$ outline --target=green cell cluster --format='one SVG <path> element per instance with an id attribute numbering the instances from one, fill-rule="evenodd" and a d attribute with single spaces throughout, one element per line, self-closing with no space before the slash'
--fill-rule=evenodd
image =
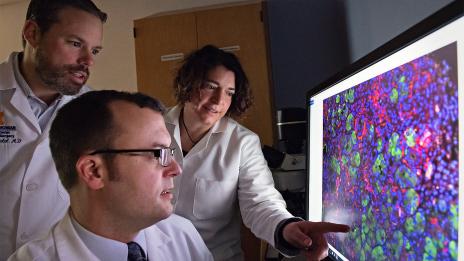
<path id="1" fill-rule="evenodd" d="M 376 246 L 372 251 L 372 256 L 373 260 L 381 261 L 386 260 L 387 260 L 387 257 L 385 255 L 383 250 L 381 246 Z"/>
<path id="2" fill-rule="evenodd" d="M 379 154 L 376 159 L 372 168 L 372 171 L 377 174 L 382 172 L 386 167 L 386 163 L 383 154 Z"/>
<path id="3" fill-rule="evenodd" d="M 353 156 L 351 160 L 351 165 L 354 167 L 359 167 L 361 162 L 361 157 L 359 152 L 357 151 L 356 151 Z"/>
<path id="4" fill-rule="evenodd" d="M 451 240 L 449 244 L 450 256 L 455 260 L 457 260 L 458 254 L 458 245 L 456 241 L 452 240 L 452 242 Z"/>
<path id="5" fill-rule="evenodd" d="M 407 214 L 412 215 L 416 211 L 419 204 L 419 196 L 415 190 L 411 188 L 412 189 L 408 189 L 405 195 L 405 200 L 404 204 L 405 208 L 404 208 Z"/>
<path id="6" fill-rule="evenodd" d="M 395 231 L 393 235 L 393 240 L 390 244 L 391 249 L 394 254 L 395 260 L 399 260 L 401 253 L 402 252 L 404 243 L 403 234 L 401 231 Z"/>
<path id="7" fill-rule="evenodd" d="M 346 121 L 345 126 L 347 131 L 350 131 L 352 128 L 352 124 L 354 116 L 350 113 L 347 118 Z"/>
<path id="8" fill-rule="evenodd" d="M 395 132 L 394 132 L 390 138 L 389 141 L 389 146 L 388 151 L 393 158 L 395 158 L 395 160 L 399 160 L 401 158 L 402 154 L 402 152 L 400 148 L 399 147 L 398 141 L 400 136 Z"/>
<path id="9" fill-rule="evenodd" d="M 346 92 L 345 93 L 345 100 L 350 103 L 353 103 L 355 98 L 354 97 L 355 91 L 352 87 L 352 89 L 350 89 Z"/>
<path id="10" fill-rule="evenodd" d="M 415 176 L 408 167 L 404 166 L 400 166 L 395 172 L 395 179 L 399 181 L 398 184 L 399 182 L 400 187 L 404 189 L 409 188 L 413 188 L 417 185 L 418 179 L 416 175 Z"/>
<path id="11" fill-rule="evenodd" d="M 413 128 L 409 127 L 404 133 L 404 135 L 406 140 L 406 144 L 410 147 L 414 147 L 416 144 L 415 142 L 416 138 L 416 134 Z"/>
<path id="12" fill-rule="evenodd" d="M 384 229 L 381 228 L 376 230 L 376 240 L 377 244 L 382 245 L 385 243 L 386 237 L 386 233 Z"/>
<path id="13" fill-rule="evenodd" d="M 393 103 L 397 103 L 398 99 L 398 92 L 396 88 L 393 88 L 390 95 L 390 101 Z"/>
<path id="14" fill-rule="evenodd" d="M 450 206 L 451 218 L 450 216 L 451 223 L 453 227 L 453 229 L 457 231 L 458 229 L 458 206 L 455 204 L 451 204 Z"/>
<path id="15" fill-rule="evenodd" d="M 357 136 L 355 131 L 352 131 L 351 134 L 351 140 L 350 140 L 352 144 L 352 145 L 356 145 L 357 141 Z"/>
<path id="16" fill-rule="evenodd" d="M 404 76 L 403 75 L 400 79 L 398 84 L 400 89 L 400 95 L 403 97 L 407 97 L 409 93 L 409 90 L 408 85 L 406 81 L 406 77 Z"/>
<path id="17" fill-rule="evenodd" d="M 332 155 L 331 162 L 331 166 L 334 171 L 335 171 L 339 176 L 341 172 L 341 168 L 337 158 L 333 156 Z"/>
<path id="18" fill-rule="evenodd" d="M 435 260 L 437 255 L 437 249 L 435 243 L 433 239 L 427 236 L 425 239 L 425 249 L 424 256 L 423 260 Z"/>
<path id="19" fill-rule="evenodd" d="M 416 232 L 420 233 L 424 233 L 425 232 L 426 220 L 422 212 L 417 212 L 415 216 L 415 220 Z"/>
<path id="20" fill-rule="evenodd" d="M 357 168 L 350 166 L 349 169 L 349 173 L 351 178 L 356 178 L 357 174 Z"/>
<path id="21" fill-rule="evenodd" d="M 377 149 L 376 147 L 377 152 L 381 152 L 382 150 L 383 144 L 382 139 L 378 138 L 377 141 Z"/>

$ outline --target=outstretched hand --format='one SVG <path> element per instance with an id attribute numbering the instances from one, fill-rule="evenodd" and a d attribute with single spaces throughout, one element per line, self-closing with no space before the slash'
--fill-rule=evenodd
<path id="1" fill-rule="evenodd" d="M 324 234 L 331 232 L 341 232 L 345 233 L 350 231 L 350 227 L 346 225 L 327 222 L 320 222 L 301 221 L 297 222 L 293 222 L 286 225 L 283 230 L 283 236 L 286 241 L 295 247 L 303 250 L 308 260 L 320 260 L 328 256 L 328 245 Z"/>

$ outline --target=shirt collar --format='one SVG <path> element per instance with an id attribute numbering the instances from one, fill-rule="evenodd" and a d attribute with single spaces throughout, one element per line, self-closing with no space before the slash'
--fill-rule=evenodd
<path id="1" fill-rule="evenodd" d="M 71 221 L 76 231 L 80 238 L 91 252 L 97 257 L 101 260 L 115 260 L 127 261 L 128 252 L 128 248 L 127 244 L 122 242 L 106 238 L 95 234 L 89 231 L 83 227 L 71 216 Z M 147 246 L 145 237 L 142 231 L 137 234 L 137 235 L 132 241 L 138 243 L 142 248 L 147 255 Z"/>

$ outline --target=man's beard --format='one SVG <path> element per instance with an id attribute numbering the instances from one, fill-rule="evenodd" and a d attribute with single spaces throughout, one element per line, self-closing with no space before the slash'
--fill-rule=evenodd
<path id="1" fill-rule="evenodd" d="M 46 54 L 41 50 L 43 49 L 39 47 L 36 54 L 36 59 L 37 63 L 35 69 L 37 73 L 40 78 L 49 88 L 58 92 L 63 95 L 74 95 L 78 93 L 86 82 L 90 74 L 87 66 L 83 65 L 76 65 L 68 64 L 60 66 L 52 65 L 48 59 Z M 85 79 L 82 84 L 78 84 L 72 81 L 66 77 L 67 74 L 71 74 L 75 72 L 83 72 L 86 74 Z"/>

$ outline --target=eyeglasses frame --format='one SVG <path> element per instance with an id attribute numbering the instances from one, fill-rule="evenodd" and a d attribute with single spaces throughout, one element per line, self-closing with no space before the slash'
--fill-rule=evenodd
<path id="1" fill-rule="evenodd" d="M 154 158 L 157 158 L 161 166 L 166 167 L 171 163 L 174 155 L 175 148 L 165 147 L 164 148 L 156 149 L 102 149 L 96 150 L 88 154 L 89 155 L 106 154 L 126 154 L 131 155 L 131 153 L 137 153 L 150 152 L 152 153 Z M 167 150 L 171 150 L 169 151 L 171 152 L 166 155 L 170 155 L 168 159 L 171 159 L 167 161 L 169 162 L 163 162 L 162 153 L 162 151 L 166 151 Z M 138 154 L 134 154 L 131 156 L 143 156 L 139 154 Z"/>

